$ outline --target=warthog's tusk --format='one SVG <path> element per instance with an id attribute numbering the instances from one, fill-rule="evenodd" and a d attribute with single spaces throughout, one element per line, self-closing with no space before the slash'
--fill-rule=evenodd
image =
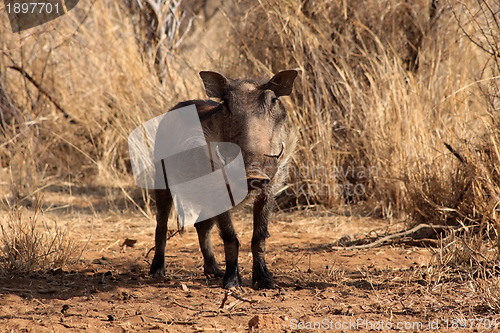
<path id="1" fill-rule="evenodd" d="M 278 159 L 281 160 L 281 158 L 282 158 L 284 154 L 285 146 L 284 142 L 282 140 L 282 148 L 279 154 Z"/>
<path id="2" fill-rule="evenodd" d="M 218 158 L 222 164 L 223 165 L 225 165 L 225 160 L 221 153 L 220 152 L 219 147 L 220 146 L 216 145 L 216 154 Z"/>
<path id="3" fill-rule="evenodd" d="M 264 154 L 265 156 L 275 158 L 279 160 L 281 160 L 281 159 L 283 156 L 285 148 L 285 145 L 283 141 L 281 144 L 281 150 L 279 154 L 277 155 L 272 155 Z"/>

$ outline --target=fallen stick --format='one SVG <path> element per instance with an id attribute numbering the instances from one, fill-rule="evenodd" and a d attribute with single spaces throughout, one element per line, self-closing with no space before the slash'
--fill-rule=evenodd
<path id="1" fill-rule="evenodd" d="M 155 320 L 158 322 L 166 324 L 188 325 L 195 325 L 200 323 L 196 321 L 192 321 L 174 320 L 166 320 L 162 318 L 151 316 L 146 315 L 145 317 Z"/>
<path id="2" fill-rule="evenodd" d="M 175 300 L 174 299 L 173 303 L 181 307 L 192 311 L 199 312 L 204 312 L 219 313 L 219 311 L 215 310 L 202 310 L 198 309 L 188 306 L 181 304 Z"/>
<path id="3" fill-rule="evenodd" d="M 355 249 L 366 249 L 381 246 L 386 244 L 384 243 L 393 243 L 400 240 L 405 237 L 416 236 L 419 231 L 426 228 L 430 229 L 435 234 L 437 234 L 437 230 L 445 230 L 453 228 L 449 226 L 439 225 L 420 224 L 413 228 L 399 233 L 391 234 L 375 240 L 367 244 L 348 246 L 332 246 L 331 249 L 339 250 L 342 249 L 346 249 L 350 250 Z M 425 237 L 419 237 L 421 239 Z"/>
<path id="4" fill-rule="evenodd" d="M 230 295 L 239 300 L 245 302 L 252 303 L 256 303 L 259 301 L 255 300 L 249 299 L 243 297 L 236 294 L 231 291 L 227 291 L 226 294 Z"/>

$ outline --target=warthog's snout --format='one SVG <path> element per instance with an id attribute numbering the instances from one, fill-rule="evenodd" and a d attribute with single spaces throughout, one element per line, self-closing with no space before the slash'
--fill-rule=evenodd
<path id="1" fill-rule="evenodd" d="M 255 171 L 251 171 L 247 176 L 247 182 L 249 190 L 250 191 L 253 189 L 259 189 L 263 187 L 268 184 L 271 180 L 270 177 L 265 174 L 261 172 Z"/>
<path id="2" fill-rule="evenodd" d="M 254 167 L 247 171 L 247 182 L 249 191 L 262 188 L 271 182 L 272 177 L 274 177 L 276 170 L 272 171 L 270 175 L 266 172 Z M 280 151 L 277 155 L 269 154 L 263 154 L 268 158 L 275 160 L 275 163 L 279 163 L 282 159 L 285 151 L 285 145 L 282 141 L 280 147 Z M 262 170 L 268 170 L 268 166 Z"/>

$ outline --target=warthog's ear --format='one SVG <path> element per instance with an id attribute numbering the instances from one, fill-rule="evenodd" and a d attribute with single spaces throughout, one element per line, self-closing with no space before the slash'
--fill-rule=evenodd
<path id="1" fill-rule="evenodd" d="M 286 70 L 278 73 L 267 83 L 264 86 L 265 89 L 268 89 L 273 91 L 277 97 L 290 95 L 292 93 L 293 85 L 295 79 L 298 74 L 296 70 Z"/>
<path id="2" fill-rule="evenodd" d="M 209 97 L 217 98 L 221 99 L 224 97 L 227 87 L 228 83 L 226 78 L 222 75 L 216 72 L 208 71 L 201 71 L 199 74 L 202 79 L 205 86 L 206 92 Z"/>

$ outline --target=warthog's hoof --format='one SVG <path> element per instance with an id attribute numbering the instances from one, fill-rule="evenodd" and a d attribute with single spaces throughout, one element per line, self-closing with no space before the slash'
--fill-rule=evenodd
<path id="1" fill-rule="evenodd" d="M 256 289 L 275 289 L 275 284 L 273 279 L 272 277 L 269 279 L 265 279 L 258 281 L 253 282 L 253 287 Z"/>
<path id="2" fill-rule="evenodd" d="M 275 285 L 272 273 L 268 270 L 266 266 L 262 266 L 254 267 L 252 275 L 252 283 L 254 288 L 257 289 L 274 289 Z"/>
<path id="3" fill-rule="evenodd" d="M 150 275 L 153 277 L 164 277 L 165 275 L 164 259 L 158 259 L 156 256 L 153 260 L 150 270 Z"/>
<path id="4" fill-rule="evenodd" d="M 216 261 L 214 260 L 213 262 L 205 263 L 204 266 L 204 274 L 208 277 L 220 277 L 224 276 L 224 272 L 220 269 Z"/>
<path id="5" fill-rule="evenodd" d="M 223 288 L 228 289 L 235 287 L 240 287 L 241 285 L 241 277 L 238 271 L 236 274 L 231 274 L 229 277 L 228 274 L 225 274 L 223 280 Z"/>
<path id="6" fill-rule="evenodd" d="M 159 268 L 155 268 L 151 267 L 150 271 L 150 275 L 155 278 L 160 277 L 164 277 L 166 275 L 164 267 Z"/>
<path id="7" fill-rule="evenodd" d="M 211 268 L 209 269 L 205 268 L 204 270 L 204 274 L 208 277 L 210 278 L 212 277 L 216 278 L 223 277 L 224 275 L 224 271 L 223 271 L 217 267 L 213 268 Z"/>

